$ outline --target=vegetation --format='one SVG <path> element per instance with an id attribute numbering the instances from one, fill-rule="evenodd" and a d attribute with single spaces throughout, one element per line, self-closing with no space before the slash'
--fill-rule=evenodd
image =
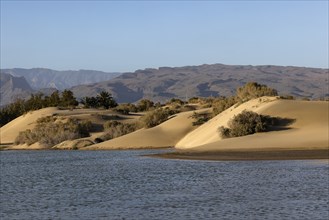
<path id="1" fill-rule="evenodd" d="M 62 93 L 62 98 L 60 100 L 60 106 L 65 107 L 73 107 L 78 105 L 78 102 L 74 96 L 73 92 L 69 90 L 64 90 Z"/>
<path id="2" fill-rule="evenodd" d="M 0 110 L 0 126 L 2 126 L 14 119 L 32 110 L 36 110 L 47 107 L 57 107 L 72 108 L 78 105 L 78 103 L 73 95 L 72 91 L 68 90 L 64 90 L 61 95 L 58 91 L 53 92 L 50 96 L 45 96 L 41 93 L 36 94 L 32 94 L 28 100 L 18 99 L 13 103 L 6 106 Z"/>
<path id="3" fill-rule="evenodd" d="M 122 136 L 129 133 L 133 132 L 139 128 L 136 124 L 123 123 L 116 121 L 107 121 L 104 125 L 105 134 L 100 137 L 95 139 L 95 142 L 101 142 L 115 138 Z"/>
<path id="4" fill-rule="evenodd" d="M 185 102 L 177 98 L 172 98 L 168 103 L 167 101 L 166 105 L 175 104 L 181 105 L 185 104 Z"/>
<path id="5" fill-rule="evenodd" d="M 52 116 L 42 118 L 38 119 L 36 127 L 32 130 L 29 129 L 25 131 L 19 133 L 19 134 L 15 140 L 15 144 L 23 144 L 25 143 L 29 145 L 39 142 L 41 144 L 46 147 L 51 147 L 66 140 L 71 140 L 84 137 L 88 137 L 92 125 L 90 121 L 80 121 L 76 119 L 72 118 L 63 121 L 57 118 Z"/>
<path id="6" fill-rule="evenodd" d="M 150 128 L 158 125 L 162 123 L 168 119 L 168 117 L 176 113 L 174 110 L 171 110 L 167 108 L 159 108 L 144 114 L 146 115 L 142 116 L 140 120 L 145 128 Z"/>
<path id="7" fill-rule="evenodd" d="M 208 113 L 200 113 L 194 112 L 192 116 L 191 117 L 196 120 L 193 122 L 192 123 L 193 126 L 198 126 L 203 124 L 208 121 L 211 117 L 212 116 Z"/>
<path id="8" fill-rule="evenodd" d="M 213 110 L 213 114 L 214 116 L 217 115 L 237 103 L 237 98 L 233 96 L 228 98 L 226 97 L 221 97 L 217 99 L 214 100 L 212 104 Z"/>
<path id="9" fill-rule="evenodd" d="M 134 104 L 128 103 L 124 103 L 126 104 L 120 104 L 116 107 L 115 108 L 114 110 L 119 113 L 126 115 L 127 115 L 131 112 L 137 112 L 138 110 L 138 109 Z"/>
<path id="10" fill-rule="evenodd" d="M 280 98 L 281 99 L 294 100 L 296 98 L 294 96 L 290 95 L 281 95 Z"/>
<path id="11" fill-rule="evenodd" d="M 264 132 L 268 130 L 270 126 L 274 125 L 274 119 L 268 116 L 261 115 L 251 111 L 243 111 L 243 112 L 235 116 L 228 124 L 229 128 L 228 128 L 221 126 L 218 130 L 221 136 L 224 138 L 236 137 L 243 136 L 260 132 Z"/>
<path id="12" fill-rule="evenodd" d="M 259 84 L 255 82 L 249 82 L 244 85 L 244 86 L 237 89 L 236 96 L 243 102 L 256 98 L 264 96 L 277 96 L 278 94 L 276 90 L 268 87 L 265 85 Z"/>
<path id="13" fill-rule="evenodd" d="M 152 110 L 150 109 L 154 107 L 154 102 L 151 101 L 147 99 L 143 99 L 138 102 L 137 107 L 138 111 L 144 112 L 142 111 L 147 111 Z"/>
<path id="14" fill-rule="evenodd" d="M 236 90 L 236 95 L 231 97 L 222 97 L 210 99 L 208 98 L 207 102 L 213 109 L 213 116 L 215 116 L 234 105 L 240 103 L 248 101 L 252 99 L 264 96 L 277 96 L 278 94 L 276 90 L 268 87 L 266 85 L 262 85 L 255 82 L 249 82 L 244 85 Z"/>
<path id="15" fill-rule="evenodd" d="M 103 91 L 100 93 L 95 97 L 84 97 L 81 102 L 85 105 L 86 108 L 102 108 L 107 109 L 116 107 L 118 105 L 116 101 L 114 99 L 111 94 L 105 91 Z"/>

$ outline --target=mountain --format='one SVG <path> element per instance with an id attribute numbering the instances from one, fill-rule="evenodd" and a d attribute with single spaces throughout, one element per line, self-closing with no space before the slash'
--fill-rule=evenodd
<path id="1" fill-rule="evenodd" d="M 55 88 L 59 90 L 62 90 L 78 85 L 93 83 L 104 81 L 111 79 L 119 75 L 119 73 L 108 73 L 99 71 L 91 70 L 84 70 L 74 71 L 70 70 L 64 71 L 59 71 L 50 69 L 40 68 L 25 69 L 20 68 L 16 68 L 12 69 L 1 69 L 2 73 L 10 74 L 14 76 L 24 76 L 33 89 L 37 90 L 43 88 Z"/>
<path id="2" fill-rule="evenodd" d="M 173 67 L 161 67 L 157 69 L 146 69 L 125 73 L 113 79 L 98 83 L 76 86 L 71 89 L 77 97 L 94 96 L 101 91 L 104 90 L 111 92 L 118 102 L 135 102 L 143 98 L 150 99 L 154 101 L 164 101 L 176 97 L 184 100 L 196 96 L 206 97 L 213 96 L 228 96 L 234 94 L 237 88 L 248 82 L 253 81 L 264 84 L 276 89 L 282 95 L 291 95 L 299 97 L 316 98 L 329 96 L 328 87 L 328 69 L 313 68 L 286 66 L 278 66 L 268 65 L 262 66 L 211 64 L 197 66 Z"/>
<path id="3" fill-rule="evenodd" d="M 0 106 L 2 106 L 7 104 L 13 101 L 18 98 L 27 98 L 33 91 L 33 90 L 28 83 L 24 77 L 16 77 L 9 74 L 4 73 L 0 73 Z"/>

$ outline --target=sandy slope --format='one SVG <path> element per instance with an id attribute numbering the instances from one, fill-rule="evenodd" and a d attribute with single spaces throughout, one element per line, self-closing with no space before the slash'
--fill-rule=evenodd
<path id="1" fill-rule="evenodd" d="M 7 144 L 10 145 L 5 149 L 43 149 L 42 145 L 36 144 L 30 146 L 24 145 L 14 146 L 10 146 L 18 135 L 20 131 L 25 131 L 27 128 L 32 130 L 35 126 L 36 122 L 39 118 L 54 115 L 65 118 L 76 118 L 80 120 L 88 120 L 92 122 L 94 127 L 89 138 L 85 138 L 78 141 L 82 141 L 85 139 L 93 140 L 97 137 L 103 134 L 102 130 L 104 122 L 107 120 L 117 119 L 123 122 L 132 123 L 137 121 L 141 114 L 123 115 L 108 110 L 88 109 L 61 110 L 59 110 L 55 107 L 51 107 L 29 112 L 17 118 L 0 128 L 0 132 L 1 136 L 0 143 L 3 146 Z M 61 149 L 71 149 L 76 147 L 74 146 L 81 146 L 89 144 L 88 140 L 85 144 L 80 144 L 84 142 L 78 144 L 74 141 L 68 141 L 60 145 L 56 146 L 56 148 Z"/>
<path id="2" fill-rule="evenodd" d="M 230 119 L 244 110 L 256 111 L 257 112 L 262 109 L 269 105 L 278 98 L 274 97 L 264 97 L 259 99 L 255 99 L 243 104 L 233 106 L 225 111 L 224 111 L 217 116 L 206 123 L 197 129 L 187 135 L 181 140 L 177 143 L 176 148 L 181 149 L 189 148 L 210 143 L 215 142 L 222 139 L 218 134 L 217 129 L 221 126 L 227 127 L 227 125 Z"/>
<path id="3" fill-rule="evenodd" d="M 0 143 L 3 144 L 9 143 L 13 143 L 15 139 L 18 135 L 20 131 L 23 131 L 27 129 L 33 129 L 38 118 L 44 117 L 52 115 L 56 112 L 57 112 L 57 108 L 53 107 L 48 107 L 50 108 L 46 108 L 35 111 L 30 112 L 23 115 L 15 119 L 9 123 L 0 128 Z"/>
<path id="4" fill-rule="evenodd" d="M 229 109 L 214 118 L 206 124 L 193 131 L 180 141 L 176 146 L 177 149 L 194 152 L 205 152 L 241 150 L 267 150 L 312 149 L 328 149 L 328 124 L 329 102 L 311 101 L 281 100 L 270 99 L 272 101 L 266 101 L 263 97 L 260 102 L 259 99 L 252 100 L 237 107 Z M 228 120 L 244 109 L 252 110 L 259 113 L 278 117 L 294 119 L 297 121 L 287 127 L 288 129 L 255 134 L 242 137 L 226 139 L 222 140 L 218 134 L 217 129 L 219 126 L 227 124 Z"/>
<path id="5" fill-rule="evenodd" d="M 147 129 L 142 129 L 126 135 L 107 141 L 84 148 L 88 150 L 103 149 L 129 149 L 150 148 L 173 147 L 178 141 L 188 133 L 196 128 L 192 125 L 193 119 L 189 116 L 193 115 L 194 111 L 191 111 L 178 114 L 169 120 L 153 128 Z M 195 112 L 200 112 L 209 111 L 209 109 L 205 110 L 199 110 Z"/>

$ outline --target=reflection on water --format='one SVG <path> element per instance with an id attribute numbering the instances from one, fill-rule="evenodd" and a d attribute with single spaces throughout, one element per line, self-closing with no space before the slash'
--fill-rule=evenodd
<path id="1" fill-rule="evenodd" d="M 11 219 L 322 219 L 327 219 L 329 214 L 329 185 L 329 167 L 327 163 L 311 163 L 304 161 L 269 161 L 219 162 L 172 160 L 142 157 L 138 155 L 160 152 L 158 151 L 143 151 L 0 151 L 1 167 L 1 174 L 0 220 Z"/>

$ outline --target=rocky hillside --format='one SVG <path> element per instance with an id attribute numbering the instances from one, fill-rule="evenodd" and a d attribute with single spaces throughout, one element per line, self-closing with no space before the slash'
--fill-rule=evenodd
<path id="1" fill-rule="evenodd" d="M 32 88 L 37 90 L 44 88 L 55 88 L 59 90 L 63 90 L 77 85 L 87 84 L 99 82 L 109 80 L 119 75 L 119 73 L 109 73 L 98 71 L 92 70 L 88 70 L 70 71 L 72 70 L 64 71 L 59 71 L 50 69 L 40 68 L 27 69 L 17 68 L 12 69 L 1 69 L 2 73 L 10 74 L 14 76 L 23 76 L 27 81 Z"/>
<path id="2" fill-rule="evenodd" d="M 13 101 L 18 98 L 26 98 L 31 94 L 33 90 L 32 89 L 24 77 L 15 77 L 9 74 L 1 73 L 0 74 L 0 106 L 6 105 L 7 104 Z"/>
<path id="3" fill-rule="evenodd" d="M 134 102 L 144 98 L 151 99 L 155 101 L 165 101 L 174 97 L 184 99 L 196 96 L 208 97 L 211 96 L 227 96 L 235 93 L 236 88 L 242 86 L 247 82 L 254 81 L 267 85 L 278 90 L 281 95 L 291 95 L 299 97 L 316 98 L 329 96 L 328 89 L 328 69 L 311 68 L 284 66 L 274 66 L 270 65 L 262 66 L 251 66 L 214 64 L 212 65 L 191 66 L 179 67 L 161 67 L 157 69 L 152 69 L 138 70 L 134 72 L 125 73 L 111 80 L 98 83 L 73 87 L 72 90 L 77 97 L 93 96 L 103 90 L 110 91 L 119 102 Z"/>

